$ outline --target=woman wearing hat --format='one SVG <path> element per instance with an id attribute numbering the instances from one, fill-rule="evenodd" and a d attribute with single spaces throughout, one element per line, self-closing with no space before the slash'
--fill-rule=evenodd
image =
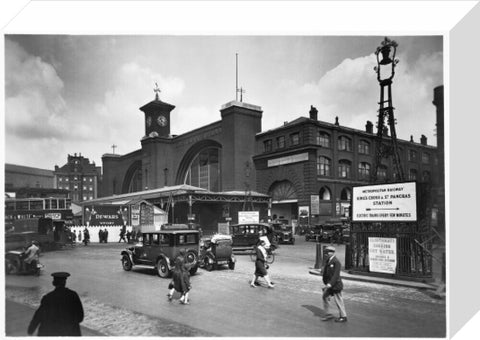
<path id="1" fill-rule="evenodd" d="M 332 296 L 339 311 L 340 316 L 334 320 L 337 322 L 346 322 L 347 318 L 343 298 L 341 292 L 343 289 L 343 283 L 340 276 L 341 264 L 335 255 L 335 248 L 332 246 L 326 246 L 325 251 L 327 260 L 324 268 L 323 269 L 323 281 L 325 285 L 323 289 L 323 303 L 326 316 L 322 318 L 322 321 L 327 321 L 333 319 L 334 317 L 330 312 L 330 300 Z"/>
<path id="2" fill-rule="evenodd" d="M 266 259 L 267 257 L 266 242 L 262 239 L 259 246 L 257 246 L 256 251 L 255 272 L 252 279 L 250 286 L 254 288 L 257 286 L 255 284 L 258 278 L 259 277 L 263 277 L 267 283 L 269 288 L 275 288 L 271 281 L 268 274 L 267 270 Z"/>

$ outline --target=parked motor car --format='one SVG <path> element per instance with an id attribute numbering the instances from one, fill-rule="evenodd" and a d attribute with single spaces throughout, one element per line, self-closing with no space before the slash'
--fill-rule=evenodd
<path id="1" fill-rule="evenodd" d="M 232 236 L 228 235 L 216 234 L 211 237 L 206 237 L 201 239 L 200 246 L 200 260 L 199 265 L 209 271 L 216 269 L 221 265 L 228 265 L 229 269 L 234 270 L 236 260 L 232 248 Z"/>
<path id="2" fill-rule="evenodd" d="M 260 236 L 266 236 L 272 245 L 276 246 L 278 243 L 274 238 L 274 233 L 273 229 L 269 224 L 265 223 L 248 223 L 244 224 L 240 224 L 232 225 L 229 228 L 233 243 L 232 244 L 233 250 L 249 250 L 253 248 L 257 243 Z"/>
<path id="3" fill-rule="evenodd" d="M 313 225 L 315 226 L 311 226 L 306 230 L 305 235 L 305 240 L 308 241 L 314 240 L 315 241 L 319 242 L 321 241 L 323 236 L 322 225 Z"/>
<path id="4" fill-rule="evenodd" d="M 142 241 L 133 246 L 130 246 L 121 252 L 121 258 L 123 269 L 129 271 L 136 266 L 141 266 L 154 267 L 160 277 L 164 278 L 169 277 L 174 266 L 175 258 L 180 255 L 181 250 L 185 250 L 185 263 L 191 275 L 197 272 L 199 265 L 199 231 L 179 227 L 179 229 L 162 230 L 153 232 L 142 233 Z"/>
<path id="5" fill-rule="evenodd" d="M 273 223 L 271 224 L 274 233 L 273 238 L 275 240 L 279 243 L 289 243 L 293 245 L 295 243 L 295 239 L 293 235 L 292 227 L 286 225 L 282 223 Z"/>

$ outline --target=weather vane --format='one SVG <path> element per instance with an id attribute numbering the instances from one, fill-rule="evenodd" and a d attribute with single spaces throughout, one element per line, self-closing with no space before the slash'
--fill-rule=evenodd
<path id="1" fill-rule="evenodd" d="M 155 82 L 155 86 L 156 86 L 154 89 L 155 95 L 155 99 L 158 100 L 159 100 L 159 94 L 161 91 L 158 86 L 158 84 L 159 83 Z"/>

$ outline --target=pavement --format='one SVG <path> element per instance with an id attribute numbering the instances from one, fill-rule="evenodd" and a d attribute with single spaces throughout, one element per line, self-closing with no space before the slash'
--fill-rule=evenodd
<path id="1" fill-rule="evenodd" d="M 36 310 L 27 305 L 19 303 L 6 299 L 5 304 L 6 309 L 8 312 L 5 317 L 5 331 L 8 336 L 17 337 L 23 337 L 28 336 L 27 329 L 35 311 Z M 94 330 L 81 326 L 81 330 L 82 336 L 96 337 L 100 336 L 104 336 L 103 334 Z"/>

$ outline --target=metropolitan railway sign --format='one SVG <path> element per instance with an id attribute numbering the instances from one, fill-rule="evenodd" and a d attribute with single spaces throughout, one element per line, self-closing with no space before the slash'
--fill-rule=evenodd
<path id="1" fill-rule="evenodd" d="M 352 220 L 357 222 L 368 221 L 377 221 L 381 222 L 385 221 L 402 222 L 413 222 L 417 220 L 416 201 L 416 186 L 415 182 L 400 183 L 367 186 L 353 187 L 352 208 Z"/>

